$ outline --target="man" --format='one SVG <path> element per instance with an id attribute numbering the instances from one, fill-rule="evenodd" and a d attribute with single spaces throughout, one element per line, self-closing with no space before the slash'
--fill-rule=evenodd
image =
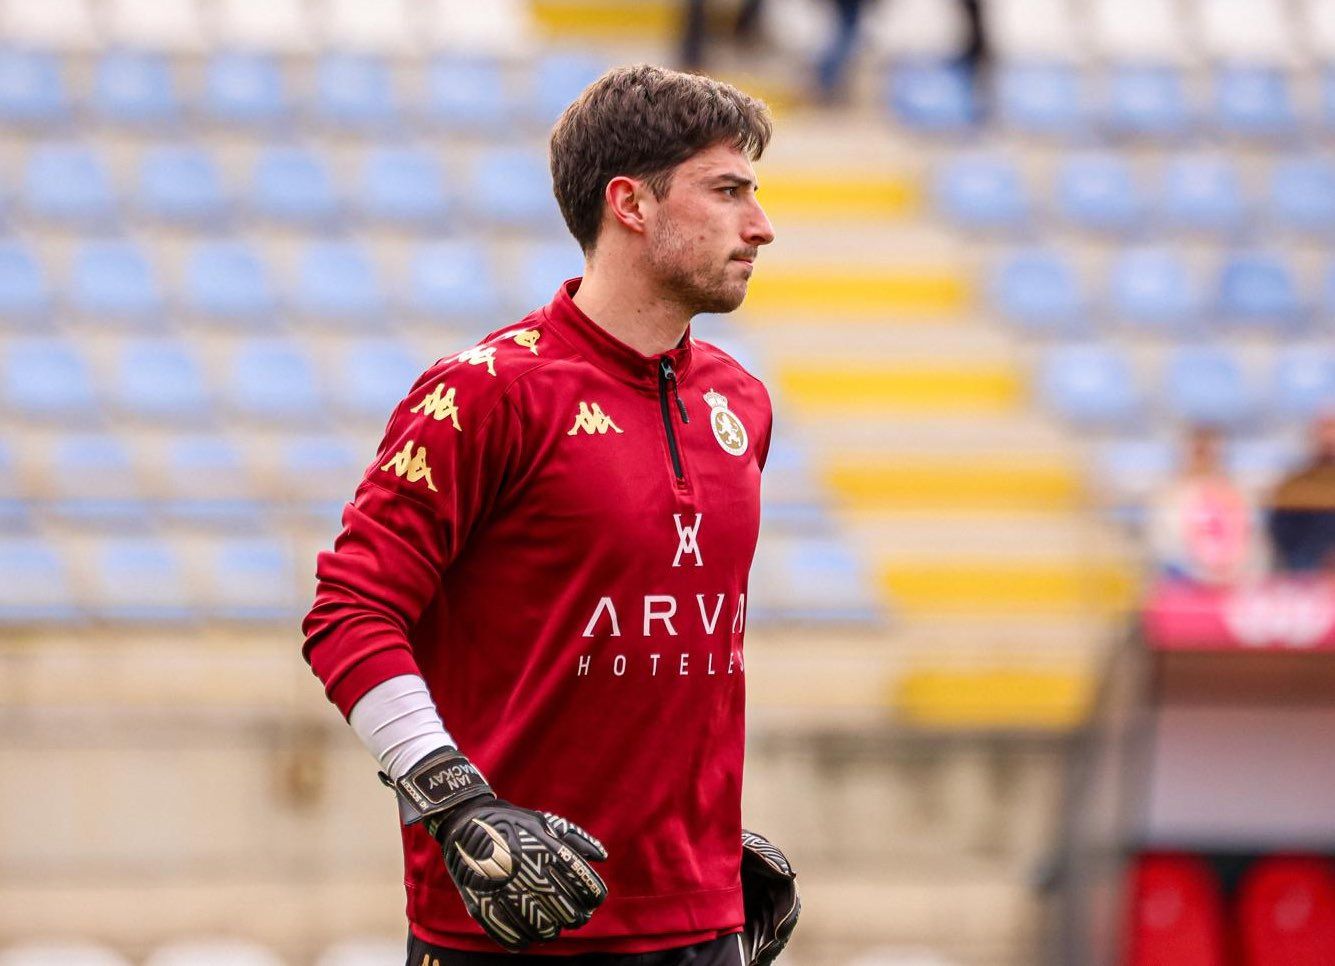
<path id="1" fill-rule="evenodd" d="M 550 304 L 430 368 L 396 409 L 331 551 L 319 555 L 317 600 L 305 622 L 307 660 L 400 794 L 412 966 L 479 964 L 503 948 L 545 954 L 635 957 L 639 966 L 767 963 L 782 947 L 799 912 L 793 876 L 781 852 L 741 828 L 746 588 L 759 525 L 759 481 L 770 439 L 771 410 L 764 386 L 727 355 L 690 335 L 697 313 L 732 311 L 742 302 L 758 251 L 774 234 L 756 199 L 753 168 L 772 130 L 764 105 L 717 81 L 641 65 L 607 72 L 568 108 L 551 133 L 551 164 L 557 201 L 586 258 L 585 275 L 563 284 Z"/>
<path id="2" fill-rule="evenodd" d="M 1270 498 L 1267 522 L 1279 569 L 1292 572 L 1335 572 L 1335 408 L 1318 413 L 1310 428 L 1310 456 L 1306 464 L 1280 481 Z"/>

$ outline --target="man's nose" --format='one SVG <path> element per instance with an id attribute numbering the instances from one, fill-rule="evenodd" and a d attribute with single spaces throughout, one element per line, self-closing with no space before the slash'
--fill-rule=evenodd
<path id="1" fill-rule="evenodd" d="M 746 228 L 745 237 L 747 243 L 753 246 L 767 245 L 774 240 L 775 234 L 771 223 L 759 203 L 754 203 L 752 217 Z"/>

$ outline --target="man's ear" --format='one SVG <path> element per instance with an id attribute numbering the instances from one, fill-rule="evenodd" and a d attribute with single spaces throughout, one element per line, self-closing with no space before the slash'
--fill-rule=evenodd
<path id="1" fill-rule="evenodd" d="M 605 203 L 607 211 L 624 227 L 636 233 L 643 233 L 646 229 L 646 202 L 651 196 L 647 187 L 644 183 L 625 176 L 619 176 L 610 180 L 605 191 Z"/>

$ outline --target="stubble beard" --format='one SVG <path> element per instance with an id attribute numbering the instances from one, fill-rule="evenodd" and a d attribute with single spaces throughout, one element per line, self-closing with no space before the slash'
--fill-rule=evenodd
<path id="1" fill-rule="evenodd" d="M 648 267 L 657 277 L 664 297 L 680 305 L 693 316 L 704 313 L 731 313 L 742 304 L 747 290 L 746 277 L 735 281 L 728 276 L 731 260 L 716 266 L 700 263 L 695 259 L 693 247 L 673 221 L 665 217 L 660 223 L 658 234 L 648 253 Z"/>

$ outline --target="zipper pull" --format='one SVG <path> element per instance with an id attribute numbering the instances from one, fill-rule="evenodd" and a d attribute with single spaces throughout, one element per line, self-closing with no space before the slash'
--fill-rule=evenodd
<path id="1" fill-rule="evenodd" d="M 682 420 L 683 424 L 690 424 L 689 416 L 679 394 L 676 373 L 670 362 L 667 358 L 662 358 L 661 363 L 662 374 L 665 380 L 669 383 L 674 401 Z"/>

